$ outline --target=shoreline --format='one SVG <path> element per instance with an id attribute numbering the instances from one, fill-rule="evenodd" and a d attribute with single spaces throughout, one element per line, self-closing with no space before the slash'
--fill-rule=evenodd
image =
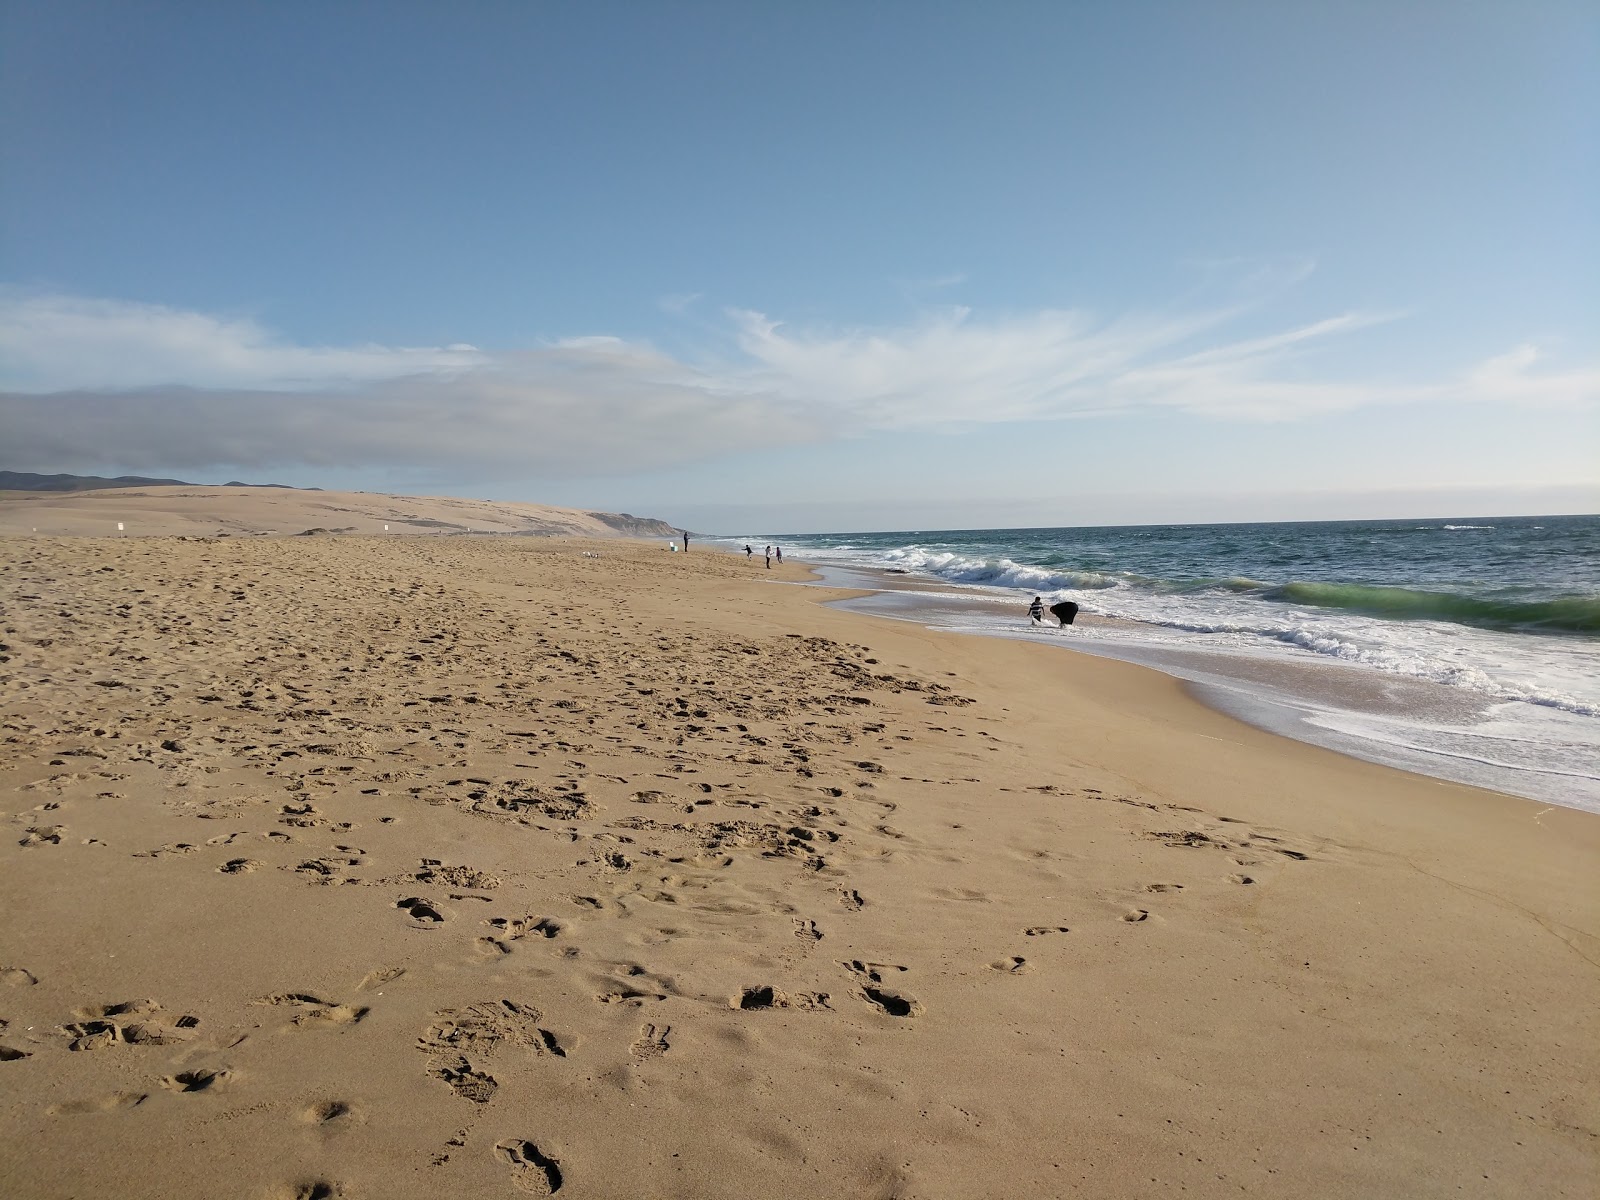
<path id="1" fill-rule="evenodd" d="M 1591 776 L 1503 763 L 1444 744 L 1429 746 L 1404 739 L 1412 729 L 1449 731 L 1456 739 L 1476 728 L 1492 730 L 1495 709 L 1517 702 L 1497 700 L 1441 684 L 1389 674 L 1364 665 L 1262 652 L 1227 651 L 1161 643 L 1161 627 L 1086 613 L 1066 632 L 1067 642 L 1046 645 L 1152 668 L 1184 682 L 1197 701 L 1261 729 L 1375 764 L 1587 812 L 1600 812 L 1600 781 Z M 810 563 L 821 586 L 843 586 L 869 594 L 836 602 L 840 607 L 886 619 L 915 622 L 968 635 L 1035 642 L 1058 632 L 1051 625 L 1042 630 L 1026 627 L 1019 616 L 1014 631 L 961 621 L 962 614 L 987 615 L 1003 605 L 1021 610 L 1018 604 L 933 578 L 875 568 Z M 1116 631 L 1121 641 L 1071 640 L 1072 631 L 1099 627 Z"/>
<path id="2" fill-rule="evenodd" d="M 1162 672 L 1092 655 L 1045 655 L 1015 640 L 967 638 L 838 609 L 793 560 L 770 573 L 725 556 L 622 541 L 283 539 L 9 541 L 0 714 L 8 755 L 0 774 L 0 906 L 28 916 L 0 926 L 0 1190 L 24 1200 L 200 1194 L 411 1200 L 552 1190 L 564 1198 L 909 1197 L 1337 1195 L 1341 1197 L 1586 1196 L 1600 1161 L 1600 1020 L 1581 999 L 1600 985 L 1600 817 L 1394 771 L 1256 729 L 1200 703 Z"/>

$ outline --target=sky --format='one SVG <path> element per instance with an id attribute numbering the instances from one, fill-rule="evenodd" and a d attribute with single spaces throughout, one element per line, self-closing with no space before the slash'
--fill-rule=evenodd
<path id="1" fill-rule="evenodd" d="M 163 3 L 0 0 L 0 469 L 255 482 L 534 501 L 635 512 L 714 534 L 1600 511 L 1600 8 L 1588 0 L 1402 2 L 880 3 Z"/>

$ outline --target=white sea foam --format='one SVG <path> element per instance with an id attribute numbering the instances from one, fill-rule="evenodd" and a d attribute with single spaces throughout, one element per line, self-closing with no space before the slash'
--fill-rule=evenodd
<path id="1" fill-rule="evenodd" d="M 1026 625 L 1021 614 L 1032 595 L 1077 602 L 1086 613 L 1120 620 L 1082 623 L 1061 633 L 1063 643 L 1142 662 L 1194 681 L 1217 704 L 1263 726 L 1377 761 L 1558 803 L 1600 809 L 1600 638 L 1592 622 L 1600 599 L 1600 573 L 1593 568 L 1594 518 L 1564 518 L 1558 522 L 1474 521 L 1135 528 L 1108 530 L 1005 530 L 791 539 L 796 557 L 844 567 L 889 569 L 912 584 L 918 575 L 940 580 L 982 604 L 955 604 L 900 591 L 859 602 L 869 610 L 989 636 L 1050 637 Z"/>
<path id="2" fill-rule="evenodd" d="M 912 545 L 883 549 L 805 550 L 813 560 L 920 573 L 995 596 L 1020 592 L 1079 603 L 1085 611 L 1167 629 L 1215 648 L 1245 650 L 1270 646 L 1366 666 L 1394 675 L 1441 683 L 1491 698 L 1546 706 L 1586 717 L 1600 717 L 1600 643 L 1590 638 L 1540 636 L 1464 626 L 1446 621 L 1385 619 L 1344 610 L 1295 605 L 1267 597 L 1258 581 L 1239 578 L 1160 585 L 1137 576 L 1032 566 L 1007 557 L 967 557 L 953 552 Z M 1097 632 L 1097 636 L 1151 636 L 1148 632 L 1131 635 Z"/>

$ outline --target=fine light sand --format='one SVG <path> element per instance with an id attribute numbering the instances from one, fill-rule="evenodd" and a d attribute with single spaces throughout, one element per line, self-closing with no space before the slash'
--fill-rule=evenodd
<path id="1" fill-rule="evenodd" d="M 1135 667 L 1031 644 L 962 638 L 824 608 L 798 568 L 617 541 L 129 538 L 0 541 L 0 746 L 0 1193 L 8 1197 L 938 1197 L 1592 1197 L 1600 1136 L 1600 819 L 1401 774 L 1257 732 L 1192 703 L 1173 680 Z"/>

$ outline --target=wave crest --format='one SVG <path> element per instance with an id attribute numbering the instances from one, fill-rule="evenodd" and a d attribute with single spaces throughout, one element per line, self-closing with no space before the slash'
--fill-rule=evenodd
<path id="1" fill-rule="evenodd" d="M 1571 596 L 1539 601 L 1517 601 L 1383 586 L 1306 582 L 1291 582 L 1263 590 L 1261 598 L 1314 607 L 1343 610 L 1397 620 L 1438 620 L 1490 628 L 1589 633 L 1600 632 L 1600 596 Z"/>

